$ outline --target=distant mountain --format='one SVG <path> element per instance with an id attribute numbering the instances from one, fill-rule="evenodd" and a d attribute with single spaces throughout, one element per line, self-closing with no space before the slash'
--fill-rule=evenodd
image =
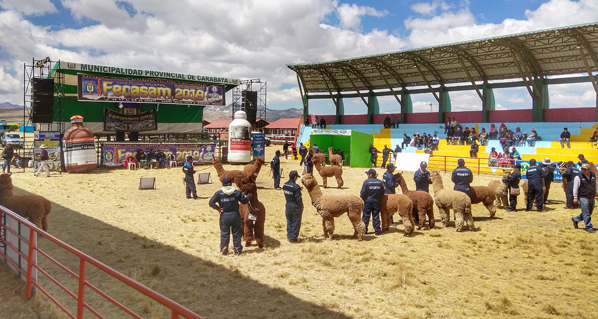
<path id="1" fill-rule="evenodd" d="M 9 102 L 3 102 L 5 103 L 0 103 L 0 108 L 16 108 L 20 109 L 24 108 L 22 106 L 13 104 Z"/>
<path id="2" fill-rule="evenodd" d="M 208 121 L 213 122 L 219 119 L 232 119 L 232 108 L 229 104 L 229 106 L 209 106 L 204 108 L 204 120 Z M 266 116 L 265 120 L 271 123 L 281 118 L 296 118 L 300 117 L 302 113 L 302 109 L 292 108 L 290 109 L 280 110 L 266 109 Z"/>

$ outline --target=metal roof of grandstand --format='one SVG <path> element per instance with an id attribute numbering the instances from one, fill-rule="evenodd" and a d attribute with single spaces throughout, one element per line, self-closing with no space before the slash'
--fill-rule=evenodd
<path id="1" fill-rule="evenodd" d="M 420 86 L 444 85 L 454 83 L 472 83 L 497 80 L 520 79 L 527 81 L 549 77 L 594 72 L 598 70 L 598 59 L 596 53 L 598 49 L 598 23 L 587 24 L 518 34 L 396 52 L 318 63 L 292 64 L 286 66 L 296 72 L 306 93 L 325 92 L 332 93 L 362 90 L 371 90 Z"/>

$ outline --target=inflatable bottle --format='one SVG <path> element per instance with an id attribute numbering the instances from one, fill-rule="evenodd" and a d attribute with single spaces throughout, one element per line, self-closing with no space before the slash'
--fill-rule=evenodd
<path id="1" fill-rule="evenodd" d="M 75 115 L 70 118 L 72 125 L 72 127 L 65 132 L 63 140 L 64 145 L 64 157 L 65 169 L 69 172 L 79 172 L 97 168 L 97 158 L 93 133 L 87 128 L 83 126 L 83 117 L 79 115 Z"/>
<path id="2" fill-rule="evenodd" d="M 242 164 L 251 162 L 251 124 L 246 120 L 247 116 L 244 111 L 237 111 L 234 115 L 234 119 L 229 126 L 229 140 L 228 161 L 231 163 L 235 163 Z"/>

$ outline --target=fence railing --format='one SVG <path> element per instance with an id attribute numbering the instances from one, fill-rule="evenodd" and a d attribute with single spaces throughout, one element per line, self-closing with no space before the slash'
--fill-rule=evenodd
<path id="1" fill-rule="evenodd" d="M 504 163 L 493 165 L 489 165 L 489 158 L 470 158 L 447 156 L 430 156 L 428 166 L 429 169 L 440 170 L 446 172 L 454 170 L 454 168 L 458 167 L 457 163 L 458 159 L 463 158 L 466 162 L 466 166 L 478 175 L 485 173 L 493 173 L 492 169 L 511 169 L 516 161 L 514 160 L 509 160 L 509 163 Z M 474 161 L 474 165 L 470 164 Z"/>
<path id="2" fill-rule="evenodd" d="M 27 239 L 6 226 L 4 222 L 0 223 L 0 227 L 4 235 L 8 232 L 17 237 L 28 245 L 28 255 L 24 254 L 7 242 L 5 236 L 0 237 L 0 242 L 15 251 L 23 258 L 27 260 L 26 272 L 16 265 L 4 252 L 0 251 L 0 255 L 26 278 L 26 299 L 32 298 L 32 287 L 35 287 L 46 296 L 71 318 L 82 319 L 85 308 L 98 318 L 106 318 L 85 302 L 85 287 L 92 290 L 104 299 L 119 308 L 133 318 L 141 319 L 142 317 L 86 280 L 86 267 L 91 265 L 108 275 L 148 297 L 170 310 L 172 319 L 183 317 L 189 319 L 203 319 L 201 317 L 184 307 L 126 276 L 38 228 L 12 211 L 0 206 L 0 212 L 3 216 L 2 221 L 6 215 L 17 220 L 28 227 L 30 231 Z M 33 244 L 36 234 L 42 236 L 47 240 L 53 243 L 79 259 L 79 267 L 78 272 L 72 271 L 40 248 Z M 52 263 L 63 270 L 78 281 L 78 288 L 76 294 L 72 292 L 62 283 L 34 262 L 34 250 Z M 47 278 L 71 297 L 77 302 L 76 316 L 73 314 L 51 294 L 47 288 L 42 287 L 38 281 L 33 280 L 32 274 L 34 269 L 41 275 Z"/>

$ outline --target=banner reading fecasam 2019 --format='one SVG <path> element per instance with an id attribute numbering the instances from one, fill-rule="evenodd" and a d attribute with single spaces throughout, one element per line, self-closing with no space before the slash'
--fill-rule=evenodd
<path id="1" fill-rule="evenodd" d="M 224 85 L 208 85 L 196 83 L 190 83 L 162 80 L 128 79 L 91 76 L 83 74 L 78 74 L 78 100 L 83 101 L 118 102 L 155 103 L 174 104 L 213 105 L 225 105 L 225 90 Z"/>

